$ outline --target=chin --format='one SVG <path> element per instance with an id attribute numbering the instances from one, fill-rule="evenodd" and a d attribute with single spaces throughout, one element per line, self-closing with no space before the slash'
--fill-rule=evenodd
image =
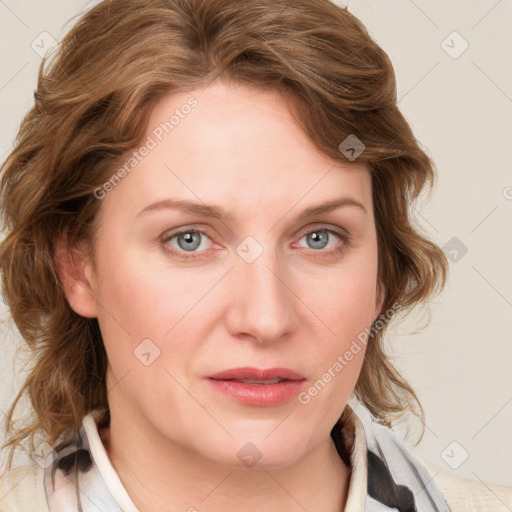
<path id="1" fill-rule="evenodd" d="M 223 466 L 229 469 L 266 470 L 282 469 L 294 464 L 301 456 L 304 449 L 304 441 L 297 440 L 297 442 L 293 441 L 288 437 L 280 438 L 276 436 L 275 439 L 262 439 L 258 441 L 255 436 L 250 440 L 252 436 L 244 437 L 245 438 L 237 437 L 227 444 L 219 443 L 215 443 L 217 450 L 208 457 L 214 462 Z"/>

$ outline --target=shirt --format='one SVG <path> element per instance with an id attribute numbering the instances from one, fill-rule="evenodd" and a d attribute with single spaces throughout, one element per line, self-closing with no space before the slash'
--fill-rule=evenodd
<path id="1" fill-rule="evenodd" d="M 512 512 L 512 487 L 485 483 L 456 476 L 425 461 L 404 444 L 394 431 L 358 414 L 348 404 L 349 412 L 348 421 L 342 426 L 338 421 L 330 433 L 340 457 L 350 465 L 351 473 L 345 512 L 486 512 Z M 53 450 L 47 458 L 31 465 L 12 468 L 0 477 L 0 512 L 78 512 L 78 498 L 83 512 L 139 512 L 110 461 L 99 434 L 97 424 L 103 412 L 96 410 L 85 416 L 75 441 L 57 452 Z M 78 474 L 78 486 L 74 485 Z"/>

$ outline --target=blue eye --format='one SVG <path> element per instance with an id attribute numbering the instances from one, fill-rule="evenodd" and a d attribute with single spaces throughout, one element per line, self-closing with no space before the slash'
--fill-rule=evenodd
<path id="1" fill-rule="evenodd" d="M 203 231 L 190 228 L 184 228 L 179 231 L 169 234 L 164 234 L 161 239 L 166 251 L 169 251 L 173 255 L 184 260 L 193 260 L 202 257 L 207 251 L 204 239 L 212 241 L 209 236 Z M 312 254 L 313 258 L 334 256 L 340 253 L 346 248 L 351 246 L 351 236 L 344 232 L 325 227 L 320 227 L 309 231 L 302 234 L 299 240 L 306 239 Z M 341 240 L 341 243 L 336 243 L 336 240 Z"/>
<path id="2" fill-rule="evenodd" d="M 207 236 L 203 231 L 188 229 L 186 229 L 179 232 L 173 234 L 167 237 L 163 241 L 164 243 L 169 244 L 173 247 L 179 249 L 177 252 L 184 251 L 185 253 L 202 252 L 204 251 L 196 251 L 202 244 L 201 236 Z M 177 246 L 169 243 L 175 239 Z"/>
<path id="3" fill-rule="evenodd" d="M 352 246 L 351 242 L 352 238 L 348 233 L 325 227 L 320 227 L 315 229 L 307 231 L 301 236 L 300 240 L 306 239 L 312 249 L 311 254 L 314 259 L 318 258 L 334 256 L 338 255 L 347 248 Z M 332 245 L 328 250 L 324 250 L 332 239 L 332 234 L 336 240 L 337 239 L 341 240 L 341 243 Z"/>

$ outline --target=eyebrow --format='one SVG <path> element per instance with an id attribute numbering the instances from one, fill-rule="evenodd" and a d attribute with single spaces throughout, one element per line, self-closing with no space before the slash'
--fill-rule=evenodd
<path id="1" fill-rule="evenodd" d="M 139 217 L 146 213 L 157 210 L 168 209 L 175 209 L 211 218 L 223 220 L 228 220 L 232 216 L 225 209 L 219 206 L 193 202 L 191 201 L 170 198 L 158 201 L 147 206 L 138 213 L 136 217 Z M 303 220 L 312 216 L 324 213 L 346 206 L 354 206 L 360 208 L 366 216 L 368 213 L 363 204 L 355 199 L 350 197 L 340 197 L 316 206 L 310 207 L 304 210 L 299 214 L 298 219 Z"/>

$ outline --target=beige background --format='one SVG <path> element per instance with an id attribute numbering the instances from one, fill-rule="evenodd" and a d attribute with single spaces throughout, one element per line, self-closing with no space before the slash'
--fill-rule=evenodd
<path id="1" fill-rule="evenodd" d="M 437 185 L 430 200 L 417 208 L 418 222 L 427 234 L 447 251 L 451 259 L 449 283 L 444 293 L 432 303 L 429 312 L 412 317 L 388 336 L 397 363 L 416 390 L 424 406 L 427 419 L 425 435 L 418 447 L 421 454 L 440 467 L 471 478 L 512 485 L 512 166 L 512 34 L 512 2 L 508 0 L 457 1 L 431 0 L 350 0 L 348 9 L 361 18 L 371 34 L 388 53 L 394 63 L 398 80 L 399 105 L 426 150 L 436 161 L 439 173 Z M 30 1 L 26 0 L 0 0 L 0 32 L 2 51 L 0 55 L 0 159 L 4 159 L 10 149 L 22 115 L 31 106 L 40 58 L 38 53 L 54 39 L 59 40 L 70 25 L 66 23 L 74 14 L 96 3 L 73 0 Z M 15 353 L 19 337 L 2 305 L 0 325 L 0 422 L 24 375 Z M 412 332 L 430 317 L 430 323 L 420 333 Z M 4 438 L 0 427 L 0 442 Z"/>

